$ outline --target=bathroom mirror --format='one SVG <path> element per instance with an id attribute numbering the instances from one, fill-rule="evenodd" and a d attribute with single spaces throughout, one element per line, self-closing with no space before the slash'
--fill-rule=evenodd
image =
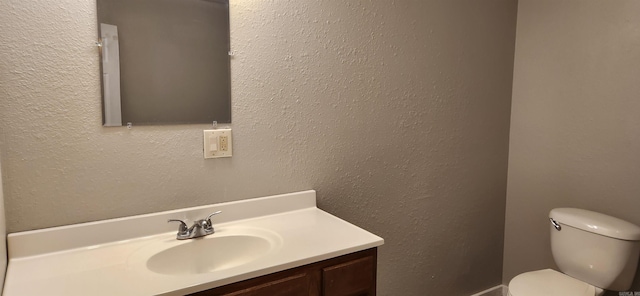
<path id="1" fill-rule="evenodd" d="M 231 123 L 231 108 L 229 39 L 229 0 L 97 0 L 99 43 L 101 59 L 103 109 L 103 122 L 105 126 L 140 125 L 211 123 L 215 121 L 222 123 Z"/>

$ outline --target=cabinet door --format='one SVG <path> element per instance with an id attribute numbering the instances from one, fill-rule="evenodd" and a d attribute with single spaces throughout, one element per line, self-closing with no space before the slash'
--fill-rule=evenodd
<path id="1" fill-rule="evenodd" d="M 376 264 L 374 256 L 368 256 L 363 258 L 358 259 L 332 266 L 323 268 L 322 273 L 323 283 L 323 294 L 329 296 L 375 296 L 376 274 Z"/>

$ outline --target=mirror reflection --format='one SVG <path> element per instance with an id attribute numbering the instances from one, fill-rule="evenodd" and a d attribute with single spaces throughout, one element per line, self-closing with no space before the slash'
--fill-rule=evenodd
<path id="1" fill-rule="evenodd" d="M 102 67 L 103 121 L 105 126 L 120 126 L 129 122 L 136 125 L 213 123 L 211 122 L 231 123 L 230 100 L 229 20 L 228 0 L 97 0 L 97 5 Z"/>

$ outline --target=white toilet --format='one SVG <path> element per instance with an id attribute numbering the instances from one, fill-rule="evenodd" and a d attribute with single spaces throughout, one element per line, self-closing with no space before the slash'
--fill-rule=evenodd
<path id="1" fill-rule="evenodd" d="M 629 289 L 634 278 L 640 252 L 640 227 L 626 221 L 596 212 L 572 208 L 559 208 L 551 210 L 549 215 L 551 223 L 551 249 L 555 261 L 562 273 L 551 269 L 546 269 L 523 273 L 513 278 L 510 282 L 508 288 L 510 296 L 599 296 L 604 294 L 605 290 L 624 291 Z"/>

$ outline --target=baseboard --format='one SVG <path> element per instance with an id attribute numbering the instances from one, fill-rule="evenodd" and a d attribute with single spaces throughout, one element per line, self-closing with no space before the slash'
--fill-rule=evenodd
<path id="1" fill-rule="evenodd" d="M 503 285 L 499 285 L 494 287 L 477 293 L 470 296 L 507 296 L 508 294 L 508 290 L 507 286 Z"/>

